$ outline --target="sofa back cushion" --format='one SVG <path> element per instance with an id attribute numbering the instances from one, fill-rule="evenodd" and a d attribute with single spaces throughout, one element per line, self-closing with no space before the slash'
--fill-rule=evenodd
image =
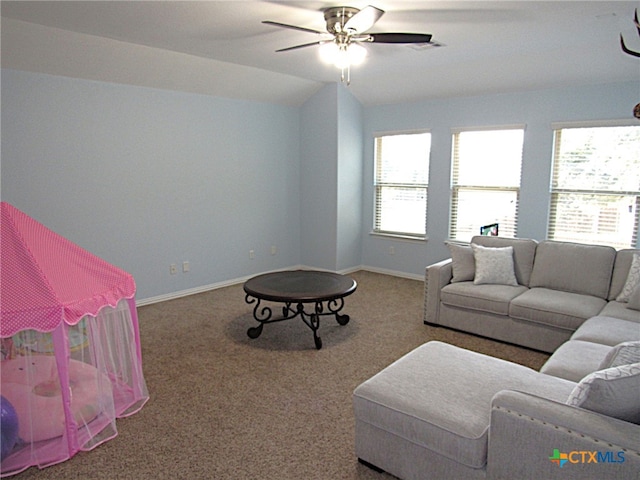
<path id="1" fill-rule="evenodd" d="M 452 261 L 452 276 L 451 283 L 467 281 L 473 281 L 475 274 L 475 262 L 473 250 L 470 245 L 462 245 L 453 243 L 445 242 L 450 252 Z"/>
<path id="2" fill-rule="evenodd" d="M 608 298 L 613 268 L 617 250 L 608 246 L 590 245 L 547 240 L 538 243 L 529 287 L 539 287 L 568 292 L 595 296 L 604 299 Z"/>
<path id="3" fill-rule="evenodd" d="M 472 238 L 471 243 L 485 247 L 504 247 L 513 246 L 513 252 L 514 269 L 517 281 L 519 285 L 529 286 L 530 279 L 532 271 L 536 248 L 538 244 L 535 240 L 529 239 L 510 238 L 491 236 L 481 236 L 479 235 Z"/>
<path id="4" fill-rule="evenodd" d="M 624 249 L 617 252 L 614 266 L 608 300 L 615 300 L 621 293 L 627 281 L 634 254 L 640 254 L 640 249 Z"/>
<path id="5" fill-rule="evenodd" d="M 640 311 L 640 285 L 638 285 L 632 292 L 630 296 L 629 295 L 629 300 L 627 304 L 627 308 L 632 310 L 636 310 Z"/>
<path id="6" fill-rule="evenodd" d="M 575 387 L 568 398 L 567 404 L 640 425 L 640 410 L 638 400 L 638 393 L 640 389 L 640 362 L 597 371 L 585 376 Z"/>

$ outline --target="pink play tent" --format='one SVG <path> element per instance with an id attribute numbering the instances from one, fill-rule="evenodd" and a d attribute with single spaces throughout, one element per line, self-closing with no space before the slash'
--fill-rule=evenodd
<path id="1" fill-rule="evenodd" d="M 53 232 L 9 204 L 1 202 L 0 341 L 1 352 L 0 375 L 0 423 L 1 477 L 10 476 L 33 466 L 44 467 L 67 460 L 79 451 L 89 450 L 117 435 L 116 418 L 130 415 L 140 410 L 149 397 L 142 370 L 140 342 L 135 301 L 135 283 L 131 275 L 108 263 Z"/>

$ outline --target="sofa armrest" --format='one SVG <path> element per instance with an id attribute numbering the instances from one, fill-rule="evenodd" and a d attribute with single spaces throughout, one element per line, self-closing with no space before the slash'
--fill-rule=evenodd
<path id="1" fill-rule="evenodd" d="M 525 393 L 504 390 L 495 395 L 492 401 L 488 448 L 487 479 L 537 478 L 554 479 L 613 478 L 640 478 L 640 426 L 603 415 Z M 568 460 L 561 466 L 559 461 L 552 461 L 552 457 Z"/>
<path id="2" fill-rule="evenodd" d="M 431 323 L 435 324 L 439 323 L 440 292 L 443 287 L 450 283 L 453 275 L 452 266 L 452 259 L 449 258 L 426 267 L 425 272 L 424 299 L 424 323 Z"/>

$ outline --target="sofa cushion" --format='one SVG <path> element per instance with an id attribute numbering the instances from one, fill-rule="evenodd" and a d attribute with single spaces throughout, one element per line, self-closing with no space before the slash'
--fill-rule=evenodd
<path id="1" fill-rule="evenodd" d="M 640 362 L 597 371 L 587 376 L 576 385 L 568 399 L 567 404 L 589 410 L 636 424 L 640 424 L 640 403 L 639 399 L 640 385 Z"/>
<path id="2" fill-rule="evenodd" d="M 630 309 L 640 311 L 640 285 L 637 285 L 633 292 L 632 292 L 630 296 L 627 304 L 627 308 Z"/>
<path id="3" fill-rule="evenodd" d="M 539 243 L 537 249 L 529 287 L 539 287 L 568 292 L 594 296 L 605 300 L 608 296 L 613 267 L 617 251 L 611 247 L 560 242 L 547 240 Z"/>
<path id="4" fill-rule="evenodd" d="M 536 240 L 528 239 L 511 238 L 488 236 L 479 236 L 472 237 L 471 243 L 487 247 L 500 247 L 513 246 L 513 252 L 514 268 L 518 284 L 528 286 L 532 270 L 537 244 Z"/>
<path id="5" fill-rule="evenodd" d="M 512 300 L 527 290 L 524 286 L 495 285 L 493 284 L 477 285 L 472 282 L 460 282 L 450 284 L 443 287 L 440 293 L 442 303 L 446 305 L 507 316 L 509 312 L 509 305 Z"/>
<path id="6" fill-rule="evenodd" d="M 612 276 L 610 289 L 608 299 L 613 301 L 620 294 L 627 279 L 634 254 L 640 254 L 640 249 L 623 249 L 617 251 Z"/>
<path id="7" fill-rule="evenodd" d="M 540 370 L 541 373 L 569 380 L 577 383 L 581 381 L 584 377 L 593 372 L 598 370 L 606 357 L 614 349 L 610 346 L 577 340 L 571 340 L 561 345 L 546 362 Z"/>
<path id="8" fill-rule="evenodd" d="M 627 321 L 632 321 L 640 324 L 640 311 L 629 307 L 628 303 L 619 302 L 612 300 L 607 303 L 604 308 L 600 311 L 598 315 L 601 316 L 611 317 L 623 319 Z"/>
<path id="9" fill-rule="evenodd" d="M 475 261 L 475 269 L 474 284 L 493 284 L 517 286 L 518 284 L 515 275 L 513 257 L 513 247 L 485 247 L 471 243 Z"/>
<path id="10" fill-rule="evenodd" d="M 565 403 L 576 383 L 545 375 L 523 366 L 439 342 L 433 341 L 420 346 L 357 387 L 353 396 L 354 411 L 356 418 L 472 468 L 481 468 L 485 465 L 487 456 L 487 441 L 491 410 L 490 406 L 492 397 L 501 390 L 510 389 L 528 392 Z"/>
<path id="11" fill-rule="evenodd" d="M 616 298 L 617 301 L 622 302 L 628 302 L 630 297 L 638 285 L 640 285 L 640 254 L 635 253 L 624 285 L 620 294 Z"/>
<path id="12" fill-rule="evenodd" d="M 623 342 L 617 345 L 610 350 L 600 364 L 598 370 L 615 367 L 628 364 L 636 363 L 640 363 L 640 341 L 629 341 L 627 342 Z M 639 398 L 640 396 L 640 392 L 638 392 Z"/>
<path id="13" fill-rule="evenodd" d="M 571 340 L 580 340 L 597 343 L 610 346 L 614 346 L 622 342 L 634 340 L 640 340 L 640 323 L 616 318 L 599 315 L 588 319 L 577 329 L 571 337 Z"/>
<path id="14" fill-rule="evenodd" d="M 475 261 L 473 251 L 471 246 L 455 244 L 447 242 L 446 244 L 450 252 L 452 261 L 452 277 L 451 282 L 454 283 L 464 281 L 473 281 L 475 274 Z"/>
<path id="15" fill-rule="evenodd" d="M 593 296 L 548 289 L 544 288 L 531 288 L 511 301 L 509 315 L 513 318 L 553 326 L 572 331 L 577 329 L 585 320 L 598 314 L 606 304 L 605 300 Z"/>

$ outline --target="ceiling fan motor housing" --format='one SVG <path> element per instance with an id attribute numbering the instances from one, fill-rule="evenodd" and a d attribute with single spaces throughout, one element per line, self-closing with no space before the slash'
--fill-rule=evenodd
<path id="1" fill-rule="evenodd" d="M 332 7 L 324 10 L 324 17 L 326 24 L 327 31 L 332 34 L 339 34 L 344 32 L 344 26 L 350 18 L 360 11 L 359 9 L 352 7 Z"/>

